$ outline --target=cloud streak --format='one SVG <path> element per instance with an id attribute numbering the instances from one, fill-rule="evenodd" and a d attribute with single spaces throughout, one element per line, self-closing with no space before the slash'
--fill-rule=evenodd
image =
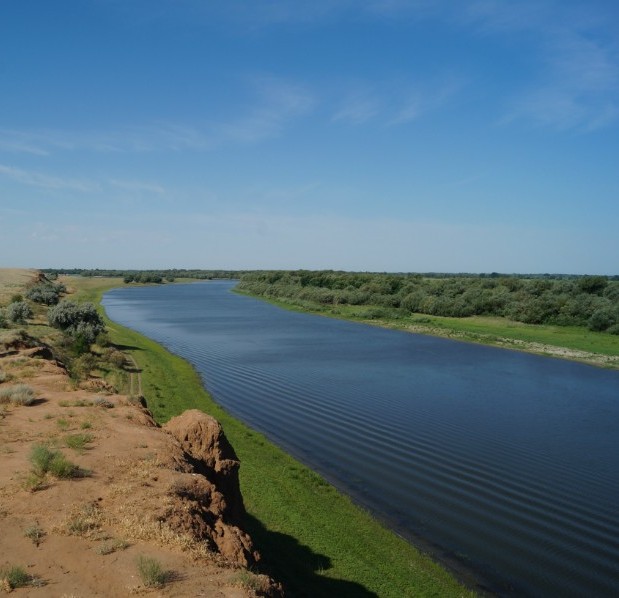
<path id="1" fill-rule="evenodd" d="M 48 175 L 37 172 L 24 170 L 16 167 L 0 164 L 0 176 L 3 176 L 25 185 L 37 187 L 49 190 L 69 190 L 89 193 L 100 190 L 100 186 L 93 181 L 82 179 L 75 179 Z"/>

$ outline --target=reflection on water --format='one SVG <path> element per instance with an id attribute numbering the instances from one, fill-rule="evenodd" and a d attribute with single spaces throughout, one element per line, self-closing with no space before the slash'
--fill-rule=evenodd
<path id="1" fill-rule="evenodd" d="M 619 373 L 574 363 L 291 312 L 230 292 L 232 281 L 218 281 L 185 285 L 119 289 L 107 293 L 103 302 L 110 317 L 155 339 L 195 365 L 215 399 L 234 415 L 261 431 L 409 537 L 421 536 L 493 579 L 502 594 L 615 596 L 619 587 L 619 477 L 616 472 L 619 460 Z"/>

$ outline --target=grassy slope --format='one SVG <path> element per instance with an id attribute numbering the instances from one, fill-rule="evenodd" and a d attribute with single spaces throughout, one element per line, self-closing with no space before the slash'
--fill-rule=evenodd
<path id="1" fill-rule="evenodd" d="M 526 343 L 536 343 L 614 357 L 619 356 L 619 336 L 591 331 L 584 327 L 525 324 L 498 317 L 488 317 L 476 316 L 464 318 L 433 316 L 422 314 L 404 314 L 400 310 L 381 308 L 377 306 L 351 306 L 347 305 L 327 306 L 305 302 L 301 305 L 293 301 L 286 301 L 256 296 L 258 298 L 287 309 L 362 322 L 379 326 L 449 337 L 455 337 L 469 341 L 492 345 L 505 345 L 508 340 L 522 341 Z M 371 314 L 373 310 L 392 314 L 387 317 L 372 318 Z M 534 347 L 529 347 L 532 352 L 544 352 Z M 526 350 L 526 345 L 517 348 Z"/>
<path id="2" fill-rule="evenodd" d="M 439 566 L 383 527 L 314 473 L 268 441 L 264 436 L 251 430 L 220 408 L 205 391 L 197 374 L 187 362 L 171 354 L 158 344 L 124 327 L 108 321 L 113 342 L 127 346 L 143 371 L 143 392 L 157 420 L 163 422 L 189 408 L 202 409 L 217 418 L 222 424 L 241 461 L 241 486 L 249 518 L 248 528 L 257 546 L 264 556 L 264 564 L 272 575 L 285 583 L 289 596 L 394 596 L 461 596 L 470 594 Z M 76 287 L 78 299 L 98 302 L 104 290 L 121 285 L 120 279 L 72 279 L 67 279 L 67 286 Z"/>

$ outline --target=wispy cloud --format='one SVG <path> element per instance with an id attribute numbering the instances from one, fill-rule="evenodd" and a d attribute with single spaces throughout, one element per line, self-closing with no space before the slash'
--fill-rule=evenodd
<path id="1" fill-rule="evenodd" d="M 20 183 L 30 186 L 40 187 L 49 190 L 70 190 L 82 192 L 92 192 L 100 189 L 99 185 L 95 182 L 83 179 L 77 179 L 54 176 L 0 164 L 0 176 L 4 176 Z"/>
<path id="2" fill-rule="evenodd" d="M 331 118 L 331 122 L 340 122 L 351 125 L 362 125 L 372 121 L 386 126 L 404 125 L 440 108 L 449 102 L 463 88 L 464 80 L 459 77 L 446 76 L 433 81 L 417 82 L 407 82 L 400 79 L 365 84 L 362 90 L 356 89 L 344 93 L 344 99 L 336 104 L 336 111 Z"/>
<path id="3" fill-rule="evenodd" d="M 215 127 L 215 136 L 217 143 L 222 144 L 231 142 L 254 143 L 281 134 L 285 126 L 291 121 L 310 112 L 316 103 L 314 96 L 304 85 L 290 80 L 268 76 L 252 77 L 252 84 L 256 94 L 253 104 L 245 115 L 221 124 Z"/>
<path id="4" fill-rule="evenodd" d="M 112 186 L 124 190 L 134 192 L 142 192 L 160 194 L 165 194 L 165 188 L 156 183 L 131 180 L 123 180 L 111 179 L 108 183 Z"/>
<path id="5" fill-rule="evenodd" d="M 619 116 L 619 52 L 607 30 L 607 20 L 598 5 L 587 6 L 587 11 L 549 0 L 532 2 L 509 3 L 496 0 L 482 0 L 466 4 L 463 13 L 469 23 L 479 27 L 486 34 L 514 35 L 528 33 L 537 47 L 541 74 L 536 81 L 532 81 L 511 101 L 511 108 L 503 120 L 507 122 L 518 119 L 528 119 L 540 125 L 563 129 L 574 129 L 587 131 L 606 126 L 616 121 Z"/>
<path id="6" fill-rule="evenodd" d="M 44 156 L 59 150 L 66 151 L 89 151 L 118 153 L 131 152 L 176 151 L 187 149 L 198 150 L 208 148 L 212 142 L 205 133 L 196 127 L 176 123 L 160 122 L 147 125 L 131 127 L 122 127 L 105 131 L 97 130 L 87 130 L 79 131 L 52 129 L 0 129 L 0 150 L 34 154 Z"/>
<path id="7" fill-rule="evenodd" d="M 346 123 L 356 125 L 363 124 L 378 114 L 380 108 L 378 99 L 369 93 L 365 92 L 355 92 L 348 95 L 341 103 L 331 120 L 334 122 L 340 121 Z"/>

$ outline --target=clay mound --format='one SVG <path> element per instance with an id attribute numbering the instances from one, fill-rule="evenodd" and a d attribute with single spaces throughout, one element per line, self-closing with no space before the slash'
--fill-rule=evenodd
<path id="1" fill-rule="evenodd" d="M 253 549 L 250 537 L 242 530 L 245 511 L 239 485 L 238 472 L 240 463 L 232 447 L 225 436 L 220 424 L 212 417 L 197 410 L 189 410 L 169 421 L 164 428 L 179 444 L 184 453 L 182 459 L 170 454 L 178 470 L 193 474 L 178 480 L 173 489 L 176 499 L 182 503 L 181 509 L 174 505 L 166 519 L 168 524 L 177 526 L 186 531 L 191 530 L 202 539 L 210 538 L 219 553 L 227 559 L 245 567 L 255 564 L 260 557 Z"/>

